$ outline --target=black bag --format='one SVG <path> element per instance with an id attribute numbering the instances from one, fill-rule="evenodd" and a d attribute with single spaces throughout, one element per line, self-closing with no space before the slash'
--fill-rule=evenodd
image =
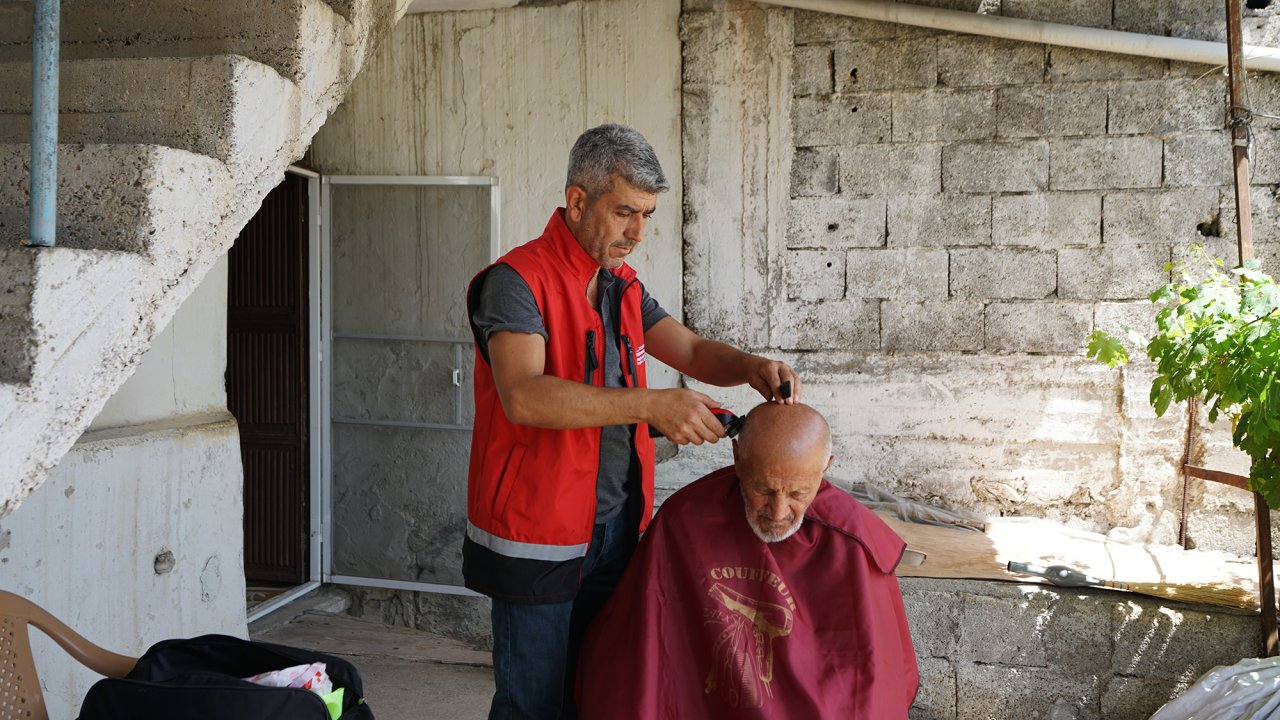
<path id="1" fill-rule="evenodd" d="M 373 720 L 373 715 L 363 698 L 361 677 L 353 665 L 343 659 L 313 651 L 219 635 L 206 635 L 195 638 L 168 640 L 155 644 L 141 658 L 125 679 L 106 678 L 93 685 L 82 703 L 79 720 L 331 720 L 320 696 L 306 689 L 262 687 L 241 678 L 311 662 L 323 662 L 335 688 L 345 688 L 341 720 Z"/>

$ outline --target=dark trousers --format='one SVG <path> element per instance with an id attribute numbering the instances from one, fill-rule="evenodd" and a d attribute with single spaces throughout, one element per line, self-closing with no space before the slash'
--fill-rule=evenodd
<path id="1" fill-rule="evenodd" d="M 577 717 L 573 699 L 573 692 L 579 648 L 588 624 L 602 608 L 618 583 L 635 547 L 635 522 L 624 509 L 595 527 L 582 570 L 582 582 L 576 599 L 560 603 L 516 604 L 494 599 L 492 603 L 493 655 L 496 690 L 488 720 L 572 720 Z"/>

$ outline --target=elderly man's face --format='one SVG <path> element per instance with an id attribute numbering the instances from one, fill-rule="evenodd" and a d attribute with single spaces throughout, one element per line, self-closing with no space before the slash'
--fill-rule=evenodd
<path id="1" fill-rule="evenodd" d="M 738 471 L 748 522 L 755 534 L 764 542 L 772 543 L 787 539 L 801 527 L 805 512 L 818 492 L 823 473 L 832 459 L 828 457 L 821 462 L 772 462 L 753 459 L 738 463 Z"/>
<path id="2" fill-rule="evenodd" d="M 752 530 L 762 541 L 770 543 L 786 540 L 800 528 L 805 512 L 816 496 L 826 470 L 835 459 L 831 454 L 830 430 L 822 416 L 811 407 L 801 404 L 761 403 L 747 415 L 744 426 L 733 444 L 735 471 L 739 479 L 747 520 Z"/>

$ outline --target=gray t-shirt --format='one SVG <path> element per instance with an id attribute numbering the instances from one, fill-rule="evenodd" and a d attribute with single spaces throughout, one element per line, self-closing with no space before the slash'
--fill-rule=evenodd
<path id="1" fill-rule="evenodd" d="M 487 340 L 493 332 L 506 331 L 538 334 L 547 339 L 548 335 L 532 292 L 521 276 L 508 265 L 500 264 L 493 267 L 484 277 L 477 306 L 471 318 L 480 332 L 481 352 L 487 355 Z M 632 467 L 634 425 L 619 425 L 602 427 L 597 493 L 596 523 L 600 523 L 610 518 L 625 506 L 627 498 L 627 483 Z M 600 274 L 600 314 L 605 331 L 603 371 L 605 387 L 625 387 L 617 317 L 625 282 L 608 271 L 602 270 Z M 641 284 L 641 308 L 643 329 L 647 331 L 669 314 L 648 293 Z"/>

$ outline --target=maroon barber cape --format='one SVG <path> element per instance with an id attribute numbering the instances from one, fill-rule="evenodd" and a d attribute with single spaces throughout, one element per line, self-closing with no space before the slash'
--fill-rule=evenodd
<path id="1" fill-rule="evenodd" d="M 579 712 L 583 720 L 732 718 L 886 720 L 905 718 L 918 686 L 917 665 L 894 570 L 905 548 L 903 541 L 868 509 L 824 480 L 800 530 L 789 539 L 771 545 L 756 538 L 748 524 L 736 474 L 730 466 L 694 482 L 668 499 L 650 526 L 612 598 L 590 628 L 580 658 L 578 682 Z"/>

